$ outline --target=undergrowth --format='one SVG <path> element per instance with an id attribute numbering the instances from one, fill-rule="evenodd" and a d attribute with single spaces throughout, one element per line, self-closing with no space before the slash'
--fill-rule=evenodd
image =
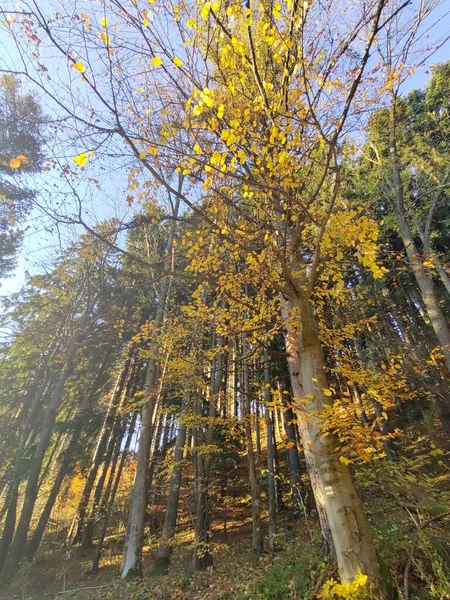
<path id="1" fill-rule="evenodd" d="M 218 523 L 213 536 L 215 546 L 214 567 L 210 572 L 194 573 L 191 567 L 191 539 L 186 536 L 181 525 L 169 572 L 159 577 L 148 577 L 141 581 L 121 581 L 118 576 L 123 535 L 110 535 L 100 571 L 97 575 L 87 577 L 91 557 L 73 549 L 55 549 L 47 542 L 34 564 L 24 565 L 10 588 L 0 592 L 1 600 L 318 600 L 372 600 L 368 583 L 360 578 L 356 584 L 341 586 L 333 559 L 324 560 L 323 546 L 313 515 L 294 521 L 287 513 L 279 515 L 278 549 L 273 555 L 265 554 L 259 558 L 251 553 L 249 523 L 238 521 L 243 498 L 236 498 L 236 525 L 225 542 Z M 403 443 L 408 449 L 397 462 L 377 461 L 357 468 L 355 475 L 368 517 L 371 522 L 384 574 L 389 583 L 389 596 L 395 600 L 450 600 L 450 473 L 445 454 L 434 452 L 429 438 L 417 436 L 411 440 L 405 436 Z M 158 539 L 151 537 L 148 541 L 143 571 L 150 574 Z"/>

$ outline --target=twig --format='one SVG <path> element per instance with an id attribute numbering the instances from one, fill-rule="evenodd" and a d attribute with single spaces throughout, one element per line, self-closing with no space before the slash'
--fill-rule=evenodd
<path id="1" fill-rule="evenodd" d="M 114 584 L 110 583 L 109 584 L 105 584 L 98 586 L 91 586 L 87 587 L 81 586 L 80 588 L 76 588 L 59 592 L 58 595 L 61 595 L 66 593 L 75 592 L 72 596 L 68 598 L 75 596 L 74 595 L 80 591 L 89 590 L 99 589 L 107 587 L 109 587 Z"/>

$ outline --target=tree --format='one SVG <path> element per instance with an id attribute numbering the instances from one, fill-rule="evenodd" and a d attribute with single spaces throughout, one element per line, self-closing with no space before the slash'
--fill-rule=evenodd
<path id="1" fill-rule="evenodd" d="M 4 277 L 14 268 L 17 254 L 20 247 L 22 234 L 19 226 L 29 212 L 35 192 L 23 186 L 21 180 L 28 174 L 38 173 L 42 168 L 43 158 L 42 149 L 45 120 L 39 105 L 31 94 L 22 92 L 19 80 L 13 76 L 8 74 L 0 76 L 0 205 L 1 209 L 0 228 L 0 277 Z"/>

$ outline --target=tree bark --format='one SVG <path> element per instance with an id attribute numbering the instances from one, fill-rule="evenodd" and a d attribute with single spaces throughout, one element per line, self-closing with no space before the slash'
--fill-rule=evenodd
<path id="1" fill-rule="evenodd" d="M 263 551 L 263 541 L 261 521 L 261 504 L 260 475 L 258 471 L 253 442 L 251 422 L 251 405 L 248 366 L 245 358 L 247 353 L 246 334 L 242 333 L 242 354 L 244 358 L 244 362 L 242 370 L 242 409 L 246 438 L 251 498 L 252 526 L 252 544 L 253 550 L 257 555 L 261 555 Z"/>
<path id="2" fill-rule="evenodd" d="M 269 548 L 270 552 L 274 552 L 276 544 L 277 525 L 276 518 L 277 509 L 276 502 L 275 467 L 275 446 L 273 432 L 273 425 L 268 405 L 271 400 L 270 384 L 271 380 L 270 375 L 270 368 L 267 348 L 264 352 L 264 400 L 266 404 L 265 411 L 265 416 L 267 440 L 267 465 L 268 505 L 268 520 Z"/>
<path id="3" fill-rule="evenodd" d="M 293 396 L 293 406 L 298 410 L 297 419 L 305 457 L 306 466 L 310 481 L 324 544 L 326 554 L 333 554 L 333 545 L 332 536 L 326 512 L 323 492 L 320 477 L 313 456 L 313 432 L 301 418 L 301 415 L 305 407 L 304 403 L 299 404 L 298 400 L 303 399 L 306 393 L 301 382 L 300 341 L 300 335 L 298 330 L 294 326 L 290 325 L 290 316 L 292 307 L 296 305 L 295 301 L 291 303 L 282 298 L 281 301 L 282 317 L 286 324 L 284 332 L 288 366 Z M 295 440 L 295 433 L 293 437 Z"/>
<path id="4" fill-rule="evenodd" d="M 2 538 L 0 542 L 0 573 L 4 565 L 7 555 L 8 549 L 13 538 L 16 520 L 18 498 L 19 486 L 19 480 L 15 479 L 10 487 L 6 501 L 8 506 L 3 532 Z"/>
<path id="5" fill-rule="evenodd" d="M 209 483 L 212 464 L 212 455 L 210 451 L 203 456 L 201 448 L 205 442 L 207 448 L 214 444 L 215 430 L 215 421 L 217 414 L 218 395 L 220 391 L 223 372 L 223 352 L 219 352 L 212 361 L 208 413 L 208 424 L 204 435 L 201 425 L 194 430 L 196 451 L 194 455 L 196 498 L 195 543 L 193 565 L 195 570 L 204 570 L 213 565 L 213 559 L 210 547 L 210 529 Z M 196 414 L 202 416 L 202 398 L 200 389 L 194 404 Z M 212 340 L 212 348 L 223 347 L 223 338 L 216 339 L 215 331 L 213 331 Z"/>
<path id="6" fill-rule="evenodd" d="M 386 598 L 385 584 L 381 576 L 373 538 L 348 467 L 340 461 L 337 439 L 332 435 L 324 436 L 321 431 L 320 414 L 326 404 L 330 404 L 330 398 L 323 393 L 329 386 L 326 374 L 324 357 L 311 304 L 308 299 L 291 297 L 288 300 L 290 315 L 294 309 L 300 314 L 301 329 L 293 329 L 292 320 L 286 322 L 289 336 L 288 355 L 298 354 L 300 372 L 292 371 L 292 383 L 298 387 L 296 380 L 302 381 L 303 395 L 308 397 L 308 402 L 299 405 L 300 429 L 302 436 L 304 449 L 311 453 L 313 464 L 318 474 L 318 485 L 313 487 L 316 501 L 321 503 L 324 508 L 331 533 L 341 578 L 345 581 L 352 581 L 360 571 L 367 575 L 379 598 Z"/>
<path id="7" fill-rule="evenodd" d="M 293 422 L 294 418 L 292 407 L 288 405 L 288 401 L 285 395 L 282 395 L 282 402 L 285 408 L 283 415 L 285 433 L 287 437 L 286 442 L 293 442 L 286 449 L 288 469 L 290 476 L 291 491 L 294 510 L 294 514 L 298 517 L 305 512 L 307 503 L 307 495 L 304 489 L 301 478 L 301 470 L 297 439 L 296 428 Z"/>
<path id="8" fill-rule="evenodd" d="M 179 417 L 178 430 L 175 444 L 173 460 L 173 472 L 170 481 L 166 510 L 161 542 L 158 548 L 155 569 L 158 572 L 163 572 L 167 570 L 170 564 L 170 559 L 172 551 L 171 542 L 175 534 L 177 520 L 183 464 L 183 457 L 186 440 L 187 428 L 184 418 L 186 410 L 187 400 L 184 395 Z"/>
<path id="9" fill-rule="evenodd" d="M 112 478 L 114 474 L 115 466 L 117 462 L 124 432 L 124 427 L 121 416 L 117 415 L 116 420 L 111 431 L 104 457 L 102 463 L 101 472 L 96 484 L 90 509 L 81 538 L 81 547 L 86 550 L 92 548 L 93 544 L 94 525 L 97 515 L 101 498 L 109 468 L 111 467 L 111 471 L 109 481 L 112 482 Z"/>

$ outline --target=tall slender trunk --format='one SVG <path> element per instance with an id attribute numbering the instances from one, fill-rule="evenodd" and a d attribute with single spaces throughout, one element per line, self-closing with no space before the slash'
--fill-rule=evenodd
<path id="1" fill-rule="evenodd" d="M 213 565 L 213 558 L 210 549 L 210 528 L 209 484 L 213 457 L 211 452 L 203 456 L 201 447 L 204 443 L 208 447 L 213 446 L 215 434 L 215 421 L 217 414 L 218 396 L 220 391 L 223 372 L 223 354 L 221 350 L 212 361 L 211 370 L 211 377 L 209 393 L 208 424 L 204 435 L 201 425 L 195 429 L 195 449 L 194 460 L 195 464 L 196 498 L 195 543 L 193 565 L 195 570 L 203 570 Z M 196 414 L 203 415 L 201 391 L 194 404 Z M 223 338 L 216 339 L 216 334 L 213 330 L 212 343 L 212 349 L 223 346 Z"/>
<path id="2" fill-rule="evenodd" d="M 51 449 L 46 455 L 41 470 L 38 483 L 38 488 L 40 488 L 44 480 L 52 473 L 55 466 L 55 458 L 59 455 L 61 447 L 65 445 L 68 438 L 67 432 L 60 432 L 55 435 L 55 439 Z"/>
<path id="3" fill-rule="evenodd" d="M 184 419 L 187 403 L 186 395 L 183 399 L 178 422 L 178 430 L 175 444 L 173 460 L 173 470 L 169 485 L 169 490 L 161 542 L 157 551 L 157 558 L 155 566 L 155 571 L 162 572 L 168 569 L 172 550 L 171 541 L 175 534 L 179 504 L 180 490 L 182 475 L 184 449 L 186 441 L 187 427 Z"/>
<path id="4" fill-rule="evenodd" d="M 126 359 L 117 377 L 97 440 L 88 474 L 81 498 L 78 507 L 67 536 L 67 542 L 73 544 L 78 544 L 81 540 L 84 528 L 86 515 L 95 481 L 97 477 L 98 471 L 103 460 L 118 406 L 119 406 L 130 370 L 133 362 L 133 350 L 131 344 Z"/>
<path id="5" fill-rule="evenodd" d="M 407 257 L 421 294 L 430 321 L 441 349 L 448 372 L 450 377 L 450 328 L 444 314 L 437 295 L 431 273 L 423 264 L 407 219 L 405 206 L 403 185 L 401 177 L 401 169 L 397 149 L 397 139 L 396 126 L 397 122 L 396 109 L 396 97 L 392 97 L 390 110 L 389 131 L 389 141 L 390 159 L 393 181 L 395 200 L 395 208 L 400 232 Z"/>
<path id="6" fill-rule="evenodd" d="M 254 403 L 254 413 L 255 433 L 256 455 L 257 462 L 261 461 L 260 460 L 261 454 L 261 435 L 260 408 L 258 398 L 255 398 Z"/>
<path id="7" fill-rule="evenodd" d="M 265 415 L 267 442 L 267 474 L 268 496 L 268 521 L 269 543 L 269 550 L 274 553 L 276 542 L 277 525 L 276 518 L 277 509 L 276 502 L 275 467 L 275 447 L 273 431 L 273 425 L 268 405 L 271 401 L 270 382 L 271 384 L 269 358 L 267 348 L 264 352 L 264 400 L 266 404 Z"/>
<path id="8" fill-rule="evenodd" d="M 208 493 L 208 484 L 205 466 L 205 458 L 202 453 L 202 447 L 205 441 L 205 438 L 202 426 L 199 423 L 195 428 L 193 432 L 194 454 L 193 452 L 194 466 L 195 490 L 195 528 L 194 532 L 195 540 L 195 544 L 193 556 L 193 568 L 197 571 L 204 570 L 213 564 L 212 557 L 209 546 L 209 516 Z M 203 402 L 202 393 L 199 389 L 194 400 L 194 413 L 200 417 L 203 416 L 202 406 Z"/>
<path id="9" fill-rule="evenodd" d="M 43 460 L 51 437 L 58 407 L 62 398 L 66 382 L 72 374 L 77 347 L 82 335 L 82 328 L 73 337 L 68 348 L 65 364 L 49 401 L 40 433 L 38 444 L 31 463 L 21 514 L 5 564 L 5 569 L 7 573 L 7 578 L 12 578 L 17 569 L 25 551 L 28 532 L 38 492 L 38 482 Z"/>
<path id="10" fill-rule="evenodd" d="M 261 521 L 261 504 L 260 475 L 258 471 L 253 442 L 251 422 L 251 406 L 248 364 L 246 359 L 247 351 L 247 346 L 245 332 L 242 335 L 242 355 L 244 358 L 244 363 L 242 369 L 242 393 L 243 397 L 242 404 L 242 409 L 246 439 L 251 497 L 252 527 L 252 543 L 253 551 L 258 555 L 262 554 L 263 550 L 263 539 Z"/>
<path id="11" fill-rule="evenodd" d="M 19 486 L 19 480 L 17 477 L 10 486 L 6 500 L 8 507 L 2 537 L 0 541 L 0 573 L 4 565 L 7 555 L 8 549 L 13 538 L 16 520 Z"/>
<path id="12" fill-rule="evenodd" d="M 114 456 L 117 461 L 124 432 L 124 425 L 121 416 L 117 415 L 116 421 L 112 427 L 102 463 L 101 472 L 96 484 L 90 509 L 81 538 L 81 546 L 85 549 L 90 549 L 93 545 L 94 526 L 97 515 L 101 497 L 108 472 L 112 463 L 114 464 Z M 112 466 L 111 471 L 111 477 L 114 471 Z"/>
<path id="13" fill-rule="evenodd" d="M 232 418 L 236 417 L 238 413 L 237 408 L 237 380 L 238 376 L 237 369 L 237 339 L 235 335 L 229 343 L 231 349 L 228 354 L 229 366 L 228 365 L 227 392 L 227 417 Z"/>
<path id="14" fill-rule="evenodd" d="M 278 448 L 276 440 L 273 414 L 271 411 L 270 418 L 271 430 L 273 447 L 274 465 L 275 488 L 276 498 L 276 502 L 277 512 L 281 513 L 284 507 L 283 497 L 282 490 L 282 481 L 280 468 Z M 280 414 L 282 414 L 281 409 L 280 410 Z"/>
<path id="15" fill-rule="evenodd" d="M 163 444 L 161 437 L 167 415 L 157 411 L 155 432 L 150 455 L 151 457 L 148 472 L 148 500 L 147 504 L 155 504 L 157 493 L 156 487 L 158 487 L 152 483 L 155 477 L 155 473 L 157 474 L 162 462 L 163 452 Z"/>
<path id="16" fill-rule="evenodd" d="M 82 423 L 81 419 L 73 432 L 69 445 L 63 452 L 63 458 L 57 475 L 35 530 L 26 548 L 25 556 L 28 560 L 32 560 L 40 545 L 50 516 L 57 497 L 64 479 L 70 472 L 72 468 L 74 455 L 76 447 L 82 431 Z"/>
<path id="17" fill-rule="evenodd" d="M 303 408 L 299 415 L 304 448 L 309 450 L 319 477 L 319 487 L 314 487 L 315 498 L 323 503 L 332 537 L 340 574 L 343 581 L 352 581 L 360 571 L 368 576 L 380 599 L 386 598 L 385 586 L 381 576 L 373 538 L 348 467 L 340 461 L 337 439 L 332 435 L 323 435 L 320 422 L 320 414 L 331 399 L 323 393 L 329 388 L 325 367 L 324 357 L 311 304 L 308 299 L 289 297 L 289 315 L 294 309 L 300 313 L 301 329 L 293 328 L 292 322 L 286 322 L 286 327 L 291 335 L 287 349 L 288 354 L 298 354 L 300 371 L 292 373 L 293 387 L 300 378 L 304 394 L 310 401 L 302 404 Z"/>
<path id="18" fill-rule="evenodd" d="M 138 453 L 135 477 L 128 518 L 128 522 L 121 568 L 121 578 L 136 575 L 142 577 L 142 554 L 148 487 L 148 471 L 153 429 L 153 420 L 155 409 L 155 394 L 158 380 L 157 376 L 158 364 L 157 360 L 150 358 L 148 365 L 144 390 L 145 403 L 142 410 L 140 424 Z M 150 346 L 156 350 L 160 331 L 163 326 L 170 287 L 170 273 L 173 267 L 172 260 L 173 245 L 177 222 L 173 220 L 169 232 L 163 262 L 163 274 L 157 299 L 157 306 Z M 177 217 L 179 206 L 179 197 L 176 198 L 173 216 Z M 179 182 L 179 192 L 181 192 L 183 179 L 180 175 Z"/>
<path id="19" fill-rule="evenodd" d="M 311 502 L 308 502 L 308 496 L 304 488 L 301 478 L 302 474 L 299 455 L 296 428 L 294 422 L 294 416 L 291 405 L 289 405 L 285 395 L 282 395 L 282 402 L 285 409 L 283 413 L 283 417 L 287 446 L 286 450 L 288 470 L 289 470 L 291 490 L 294 513 L 297 517 L 304 513 L 305 509 L 311 507 Z"/>
<path id="20" fill-rule="evenodd" d="M 102 502 L 101 513 L 102 517 L 97 544 L 93 558 L 91 572 L 96 573 L 99 568 L 99 564 L 110 517 L 114 503 L 126 459 L 128 455 L 135 429 L 137 413 L 134 413 L 130 423 L 126 440 L 122 453 L 117 472 L 115 475 L 114 482 L 111 488 L 110 488 L 109 484 Z"/>

